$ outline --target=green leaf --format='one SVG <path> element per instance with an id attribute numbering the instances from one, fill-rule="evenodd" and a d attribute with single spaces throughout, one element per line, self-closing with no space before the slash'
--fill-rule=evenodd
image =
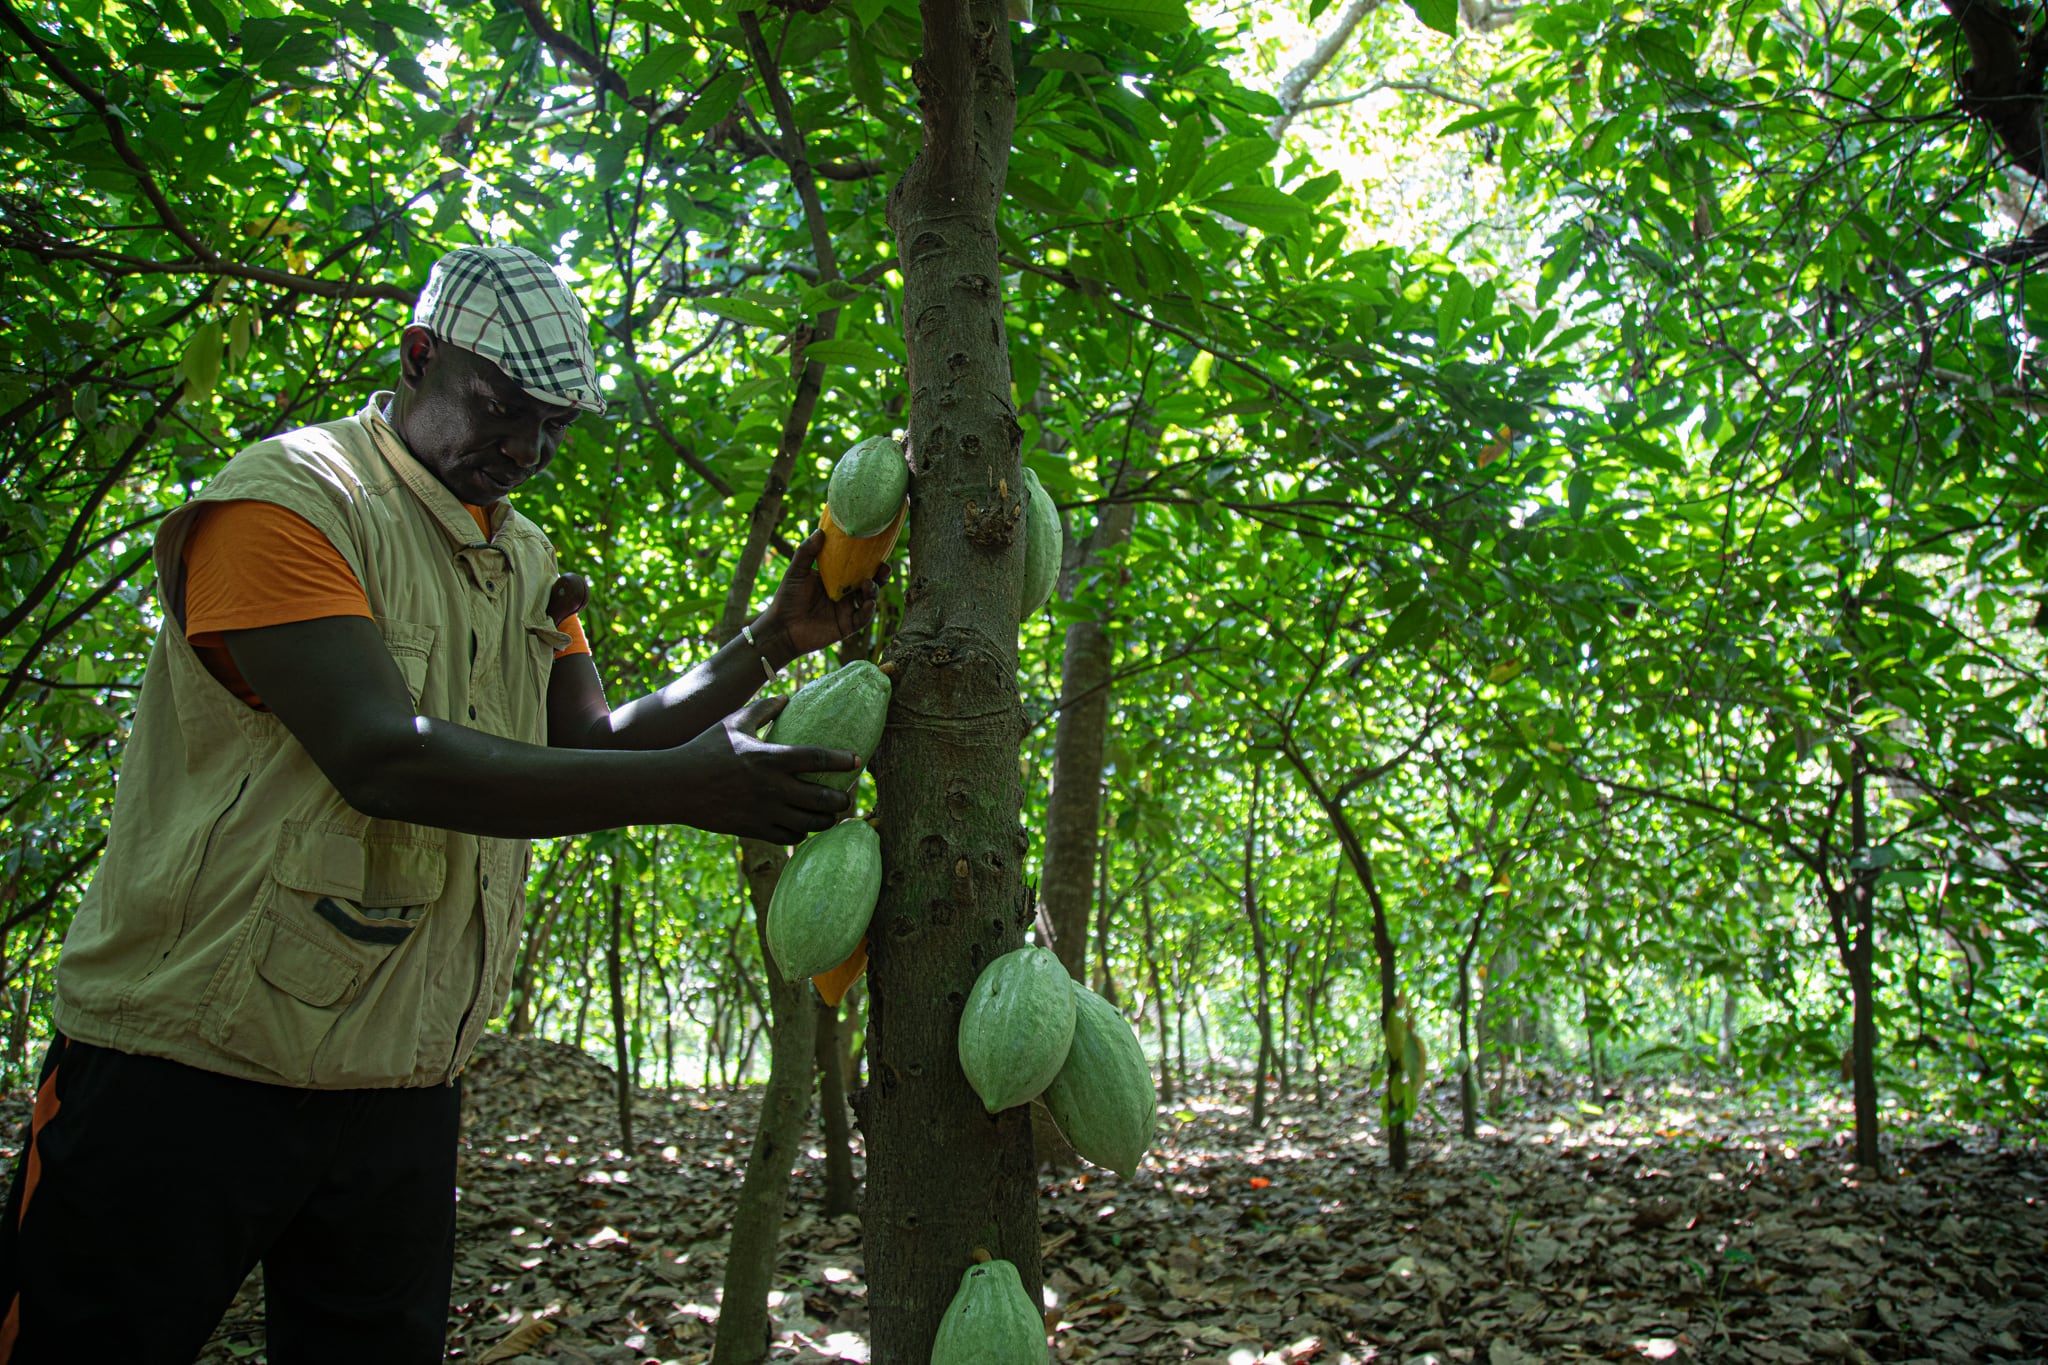
<path id="1" fill-rule="evenodd" d="M 1574 472 L 1567 481 L 1567 500 L 1570 513 L 1574 519 L 1582 518 L 1593 489 L 1593 481 L 1591 475 L 1582 469 Z"/>
<path id="2" fill-rule="evenodd" d="M 1259 137 L 1229 142 L 1218 146 L 1198 147 L 1195 157 L 1196 169 L 1188 186 L 1189 196 L 1200 198 L 1215 189 L 1238 183 L 1257 183 L 1256 172 L 1270 162 L 1278 150 L 1278 144 L 1269 138 Z"/>
<path id="3" fill-rule="evenodd" d="M 219 321 L 208 321 L 197 328 L 187 345 L 180 362 L 180 372 L 186 381 L 185 401 L 202 404 L 209 398 L 220 377 L 224 351 L 223 329 Z"/>
<path id="4" fill-rule="evenodd" d="M 632 67 L 627 79 L 629 87 L 639 95 L 658 96 L 672 85 L 677 77 L 697 62 L 697 44 L 685 41 L 676 41 L 658 47 Z"/>
<path id="5" fill-rule="evenodd" d="M 747 75 L 737 72 L 726 72 L 709 83 L 692 105 L 688 113 L 677 126 L 675 136 L 680 140 L 699 136 L 720 122 L 731 112 L 748 83 Z"/>
<path id="6" fill-rule="evenodd" d="M 1443 34 L 1456 36 L 1459 13 L 1457 0 L 1410 0 L 1411 7 L 1418 18 L 1426 27 Z"/>
<path id="7" fill-rule="evenodd" d="M 1086 16 L 1099 16 L 1162 32 L 1178 32 L 1194 26 L 1183 0 L 1061 0 L 1061 9 Z"/>
<path id="8" fill-rule="evenodd" d="M 701 298 L 690 301 L 690 308 L 747 325 L 778 331 L 788 330 L 789 321 L 773 309 L 744 298 L 729 296 Z"/>
<path id="9" fill-rule="evenodd" d="M 1261 185 L 1245 185 L 1211 194 L 1200 202 L 1202 206 L 1264 231 L 1285 232 L 1312 221 L 1312 209 L 1284 191 Z"/>
<path id="10" fill-rule="evenodd" d="M 1402 610 L 1389 625 L 1382 641 L 1383 648 L 1390 652 L 1402 648 L 1434 626 L 1437 616 L 1436 608 L 1428 597 L 1418 597 Z"/>
<path id="11" fill-rule="evenodd" d="M 1437 343 L 1440 350 L 1448 350 L 1458 337 L 1473 298 L 1473 289 L 1469 280 L 1461 274 L 1453 274 L 1446 281 L 1436 320 Z"/>

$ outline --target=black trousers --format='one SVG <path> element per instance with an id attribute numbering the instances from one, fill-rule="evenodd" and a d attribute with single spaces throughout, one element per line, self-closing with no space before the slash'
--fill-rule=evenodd
<path id="1" fill-rule="evenodd" d="M 275 1365 L 424 1365 L 442 1360 L 452 1274 L 459 1087 L 326 1091 L 271 1086 L 58 1038 L 45 1057 L 32 1124 L 0 1230 L 0 1365 L 119 1361 L 127 1365 L 190 1365 L 255 1263 L 263 1263 L 269 1360 Z"/>

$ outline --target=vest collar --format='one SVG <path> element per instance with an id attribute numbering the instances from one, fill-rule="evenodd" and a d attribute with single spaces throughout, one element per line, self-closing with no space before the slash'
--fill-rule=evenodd
<path id="1" fill-rule="evenodd" d="M 479 545 L 477 523 L 462 503 L 411 455 L 404 442 L 388 420 L 387 412 L 393 391 L 375 391 L 356 418 L 372 435 L 375 447 L 398 476 L 430 512 L 437 523 L 455 546 Z M 511 515 L 510 503 L 502 498 L 490 507 L 491 533 L 495 537 Z"/>

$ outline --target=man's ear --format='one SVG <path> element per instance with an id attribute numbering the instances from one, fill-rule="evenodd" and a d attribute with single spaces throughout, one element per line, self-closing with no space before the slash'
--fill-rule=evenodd
<path id="1" fill-rule="evenodd" d="M 438 357 L 439 343 L 432 333 L 422 326 L 413 325 L 406 328 L 402 336 L 400 349 L 401 377 L 407 387 L 417 389 L 422 382 L 428 369 Z"/>

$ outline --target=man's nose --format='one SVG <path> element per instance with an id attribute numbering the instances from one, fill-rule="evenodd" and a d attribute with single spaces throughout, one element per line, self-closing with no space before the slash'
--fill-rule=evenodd
<path id="1" fill-rule="evenodd" d="M 523 427 L 508 433 L 502 443 L 502 449 L 506 457 L 522 468 L 533 468 L 539 462 L 544 440 L 544 431 L 539 423 L 529 429 Z"/>

